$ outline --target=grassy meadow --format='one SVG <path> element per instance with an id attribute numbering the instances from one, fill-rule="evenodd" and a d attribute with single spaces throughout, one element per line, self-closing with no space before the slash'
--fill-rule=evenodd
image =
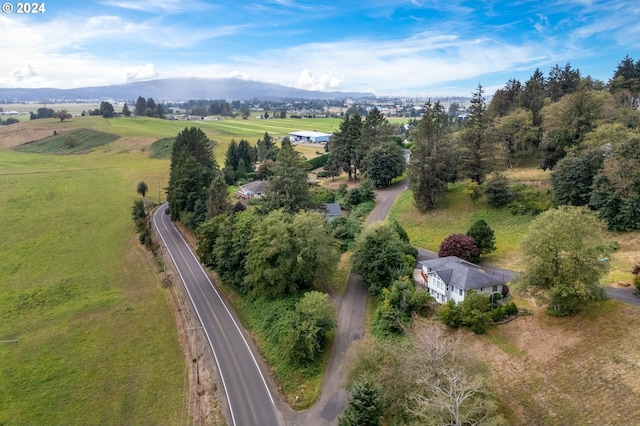
<path id="1" fill-rule="evenodd" d="M 160 139 L 173 137 L 187 126 L 198 126 L 216 143 L 214 154 L 221 165 L 230 140 L 244 138 L 253 143 L 267 131 L 274 136 L 284 136 L 290 131 L 304 129 L 331 132 L 340 123 L 337 119 L 233 120 L 182 122 L 145 118 L 108 120 L 101 117 L 76 117 L 62 122 L 53 119 L 35 120 L 0 127 L 0 242 L 0 340 L 13 341 L 0 343 L 0 424 L 177 424 L 190 423 L 185 400 L 187 367 L 179 344 L 173 312 L 150 256 L 138 242 L 130 215 L 138 181 L 145 181 L 149 188 L 147 197 L 154 201 L 164 201 L 170 161 L 152 157 L 151 145 Z M 301 146 L 300 150 L 305 156 L 314 157 L 318 148 Z M 318 380 L 312 395 L 321 387 Z"/>
<path id="2" fill-rule="evenodd" d="M 98 151 L 87 155 L 62 156 L 31 154 L 0 150 L 0 242 L 0 340 L 19 340 L 15 343 L 0 343 L 0 424 L 178 424 L 188 422 L 184 403 L 186 369 L 168 296 L 147 253 L 138 242 L 130 215 L 137 181 L 165 182 L 168 161 L 150 161 L 142 154 L 115 155 Z"/>
<path id="3" fill-rule="evenodd" d="M 162 120 L 148 117 L 106 119 L 100 116 L 89 116 L 85 117 L 75 117 L 61 122 L 55 119 L 43 119 L 6 126 L 16 130 L 27 129 L 31 130 L 36 129 L 44 132 L 31 139 L 25 140 L 17 140 L 15 145 L 52 135 L 54 131 L 61 133 L 75 129 L 84 128 L 117 135 L 126 140 L 130 149 L 138 149 L 144 152 L 149 150 L 152 143 L 163 138 L 174 137 L 186 127 L 194 126 L 202 129 L 209 139 L 215 141 L 214 154 L 219 164 L 223 164 L 225 154 L 229 143 L 233 140 L 247 139 L 252 145 L 267 132 L 274 137 L 287 136 L 290 131 L 301 130 L 314 130 L 331 133 L 337 129 L 341 120 L 334 118 L 296 119 L 281 119 L 259 120 L 252 118 L 247 120 L 227 118 L 221 120 L 195 121 Z M 298 149 L 307 157 L 313 157 L 319 148 L 299 145 Z"/>

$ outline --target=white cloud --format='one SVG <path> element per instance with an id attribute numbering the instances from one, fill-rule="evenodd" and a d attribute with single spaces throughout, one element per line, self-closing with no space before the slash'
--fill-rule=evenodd
<path id="1" fill-rule="evenodd" d="M 140 66 L 128 68 L 125 69 L 125 78 L 126 82 L 131 82 L 149 80 L 153 79 L 158 78 L 159 74 L 152 63 L 147 63 L 147 64 Z"/>
<path id="2" fill-rule="evenodd" d="M 173 13 L 183 13 L 200 11 L 204 9 L 209 9 L 211 5 L 201 1 L 195 0 L 182 0 L 178 1 L 174 0 L 136 0 L 132 1 L 126 0 L 103 0 L 98 3 L 109 6 L 145 12 L 152 14 Z"/>
<path id="3" fill-rule="evenodd" d="M 339 88 L 341 84 L 341 80 L 330 71 L 326 74 L 322 74 L 319 78 L 315 78 L 309 70 L 305 68 L 300 74 L 296 82 L 293 86 L 302 89 L 318 91 L 335 90 Z"/>
<path id="4" fill-rule="evenodd" d="M 31 64 L 26 63 L 22 66 L 11 71 L 10 74 L 10 81 L 17 85 L 21 87 L 26 87 L 39 84 L 42 82 L 42 78 Z"/>

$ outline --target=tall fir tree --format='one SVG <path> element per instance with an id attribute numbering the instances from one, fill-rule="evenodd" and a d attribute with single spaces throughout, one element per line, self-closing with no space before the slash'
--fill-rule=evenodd
<path id="1" fill-rule="evenodd" d="M 460 140 L 464 153 L 462 163 L 467 176 L 473 181 L 479 184 L 483 183 L 488 173 L 490 173 L 493 165 L 493 144 L 490 131 L 491 121 L 487 113 L 483 87 L 480 83 L 473 94 L 471 102 L 470 113 L 462 131 L 460 136 Z"/>
<path id="2" fill-rule="evenodd" d="M 456 167 L 451 146 L 448 128 L 449 118 L 445 109 L 438 101 L 433 105 L 429 100 L 425 105 L 423 116 L 411 135 L 415 142 L 407 169 L 407 174 L 409 178 L 409 186 L 413 193 L 413 198 L 419 210 L 424 211 L 434 208 L 441 197 L 446 193 L 448 183 L 455 182 L 457 173 Z"/>

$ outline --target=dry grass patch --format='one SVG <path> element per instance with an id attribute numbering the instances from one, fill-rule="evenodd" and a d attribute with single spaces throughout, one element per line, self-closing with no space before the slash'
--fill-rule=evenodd
<path id="1" fill-rule="evenodd" d="M 637 338 L 637 331 L 640 325 L 640 311 L 637 307 L 614 301 L 604 301 L 591 305 L 575 317 L 555 318 L 547 316 L 542 308 L 533 304 L 533 314 L 500 326 L 492 327 L 485 336 L 476 336 L 462 329 L 451 333 L 460 336 L 463 346 L 490 366 L 496 391 L 510 424 L 529 425 L 584 425 L 588 424 L 627 425 L 640 423 L 640 406 L 637 402 L 640 397 L 640 342 Z M 436 324 L 420 323 L 417 327 L 421 333 L 429 333 Z"/>

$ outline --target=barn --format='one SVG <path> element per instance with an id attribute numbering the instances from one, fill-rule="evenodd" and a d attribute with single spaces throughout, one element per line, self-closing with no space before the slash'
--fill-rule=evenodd
<path id="1" fill-rule="evenodd" d="M 292 142 L 315 143 L 319 143 L 324 144 L 328 142 L 331 135 L 326 133 L 319 132 L 315 131 L 300 131 L 290 132 L 289 135 Z"/>

